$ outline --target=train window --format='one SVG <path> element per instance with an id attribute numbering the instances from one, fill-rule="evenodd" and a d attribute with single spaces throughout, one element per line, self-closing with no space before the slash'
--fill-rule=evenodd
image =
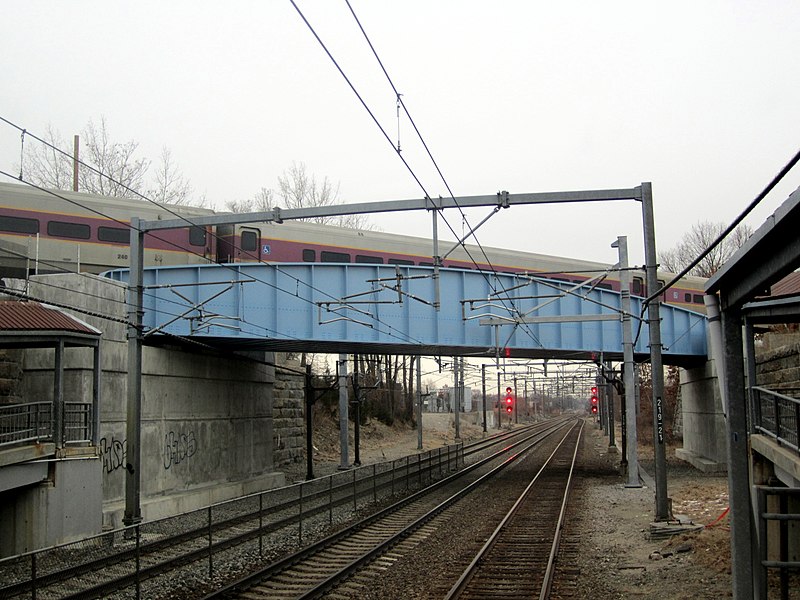
<path id="1" fill-rule="evenodd" d="M 0 216 L 0 230 L 15 233 L 34 234 L 39 233 L 39 221 L 35 219 L 7 216 Z"/>
<path id="2" fill-rule="evenodd" d="M 90 239 L 91 235 L 91 230 L 89 225 L 85 224 L 56 221 L 49 221 L 47 225 L 47 231 L 48 235 L 59 237 L 64 237 L 78 239 Z"/>
<path id="3" fill-rule="evenodd" d="M 206 240 L 206 231 L 204 227 L 198 226 L 194 226 L 189 228 L 189 244 L 195 246 L 205 246 Z"/>
<path id="4" fill-rule="evenodd" d="M 129 244 L 130 240 L 130 229 L 124 228 L 100 226 L 97 231 L 98 240 L 100 241 L 118 243 Z"/>
<path id="5" fill-rule="evenodd" d="M 389 259 L 387 262 L 392 265 L 414 265 L 414 262 L 412 260 L 400 259 Z"/>
<path id="6" fill-rule="evenodd" d="M 599 283 L 595 286 L 598 288 L 608 290 L 612 290 L 613 288 L 614 287 L 610 284 L 606 283 Z"/>
<path id="7" fill-rule="evenodd" d="M 634 277 L 632 283 L 632 294 L 639 296 L 643 296 L 643 279 L 640 277 Z"/>
<path id="8" fill-rule="evenodd" d="M 329 251 L 321 251 L 320 256 L 321 262 L 346 263 L 350 263 L 350 255 L 346 253 Z"/>
<path id="9" fill-rule="evenodd" d="M 302 254 L 302 260 L 305 262 L 316 262 L 316 251 L 312 249 L 303 249 Z"/>
<path id="10" fill-rule="evenodd" d="M 433 263 L 429 262 L 420 262 L 419 265 L 422 266 L 429 267 L 433 267 L 434 265 Z"/>
<path id="11" fill-rule="evenodd" d="M 379 264 L 383 264 L 383 259 L 382 257 L 366 255 L 355 255 L 355 263 Z"/>
<path id="12" fill-rule="evenodd" d="M 689 303 L 693 302 L 692 301 L 692 295 L 689 293 L 685 293 L 684 296 L 684 302 Z"/>
<path id="13" fill-rule="evenodd" d="M 693 303 L 700 304 L 704 304 L 704 300 L 703 295 L 698 294 L 694 294 L 692 299 Z"/>
<path id="14" fill-rule="evenodd" d="M 241 250 L 248 252 L 253 252 L 257 251 L 258 247 L 258 236 L 255 231 L 241 231 Z"/>

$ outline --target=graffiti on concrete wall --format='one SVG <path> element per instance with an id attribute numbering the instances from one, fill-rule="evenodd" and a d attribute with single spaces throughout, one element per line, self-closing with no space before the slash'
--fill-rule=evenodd
<path id="1" fill-rule="evenodd" d="M 188 433 L 178 433 L 171 431 L 166 434 L 163 460 L 164 468 L 169 469 L 174 465 L 179 464 L 194 455 L 197 449 L 197 445 L 194 433 L 191 429 Z"/>
<path id="2" fill-rule="evenodd" d="M 120 440 L 111 436 L 111 439 L 105 437 L 101 438 L 99 442 L 103 465 L 104 473 L 111 473 L 120 468 L 124 468 L 127 451 L 127 440 Z"/>
<path id="3" fill-rule="evenodd" d="M 174 465 L 180 464 L 195 454 L 197 450 L 197 443 L 193 430 L 185 433 L 178 433 L 171 431 L 166 434 L 163 452 L 163 463 L 164 469 L 168 470 Z M 129 468 L 126 464 L 127 452 L 127 440 L 122 440 L 113 437 L 104 437 L 99 440 L 100 452 L 102 457 L 104 473 L 110 474 L 121 468 Z"/>

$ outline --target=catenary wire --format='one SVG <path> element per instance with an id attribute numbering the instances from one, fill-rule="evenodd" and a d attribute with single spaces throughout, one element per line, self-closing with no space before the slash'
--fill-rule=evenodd
<path id="1" fill-rule="evenodd" d="M 328 56 L 353 92 L 361 103 L 383 135 L 392 147 L 398 157 L 402 162 L 422 191 L 425 197 L 432 201 L 435 208 L 435 203 L 428 192 L 411 167 L 394 144 L 389 135 L 382 126 L 355 87 L 314 29 L 294 0 L 289 0 L 315 38 Z M 488 275 L 481 269 L 469 250 L 462 240 L 461 245 L 473 264 L 483 275 L 486 279 L 489 286 L 495 289 Z M 456 238 L 460 239 L 452 226 L 443 213 L 442 218 L 447 226 Z M 528 335 L 537 343 L 542 344 L 528 327 L 523 327 Z M 513 308 L 508 312 L 518 313 L 511 298 L 507 297 Z M 487 257 L 487 262 L 496 276 L 497 274 Z M 517 328 L 519 324 L 513 326 Z"/>
<path id="2" fill-rule="evenodd" d="M 44 188 L 22 178 L 22 182 L 36 189 L 105 218 L 109 219 L 119 224 L 129 228 L 134 229 L 131 224 L 115 218 L 93 208 L 88 207 L 81 203 L 66 197 L 51 190 Z M 327 297 L 332 300 L 337 300 L 332 295 L 288 273 L 273 263 L 267 263 L 243 250 L 242 252 L 254 259 L 259 263 L 271 266 L 289 278 Z M 415 343 L 421 343 L 420 341 L 410 336 L 404 335 L 398 335 L 399 330 L 387 324 L 371 313 L 367 313 L 366 316 L 378 323 L 389 329 L 387 330 L 381 330 L 379 326 L 375 330 L 403 341 L 409 341 Z M 253 277 L 254 280 L 267 286 L 277 290 L 301 299 L 311 304 L 316 304 L 315 302 L 267 281 L 257 277 Z M 160 237 L 152 233 L 146 233 L 154 238 L 164 242 L 180 250 L 196 256 L 200 258 L 206 259 L 205 256 L 190 249 L 189 250 L 175 243 Z M 184 221 L 191 226 L 195 226 L 189 219 L 182 215 L 178 215 L 180 219 Z M 0 174 L 13 179 L 16 177 L 0 169 Z M 236 268 L 226 265 L 220 265 L 223 266 L 236 272 Z M 43 141 L 41 142 L 51 147 L 56 148 L 47 142 Z M 161 205 L 150 200 L 150 202 L 160 207 Z M 28 134 L 40 141 L 42 140 L 38 137 Z M 215 234 L 212 234 L 218 241 L 219 237 Z M 136 230 L 141 232 L 141 228 Z M 254 325 L 256 328 L 261 326 Z M 8 123 L 6 119 L 2 119 Z"/>
<path id="3" fill-rule="evenodd" d="M 102 177 L 106 178 L 146 201 L 171 214 L 191 226 L 196 227 L 186 216 L 178 213 L 103 173 L 92 166 L 78 160 L 76 162 Z M 75 201 L 23 179 L 21 172 L 19 180 L 39 190 L 57 197 L 65 201 L 132 229 L 131 224 L 121 221 L 94 209 L 87 207 Z M 273 263 L 266 263 L 259 258 L 240 248 L 235 247 L 248 257 L 253 259 L 259 263 L 269 265 L 291 279 L 331 299 L 336 300 L 333 296 L 288 273 Z M 48 147 L 49 147 L 66 157 L 75 160 L 71 155 L 0 115 L 0 120 L 22 132 L 23 138 L 26 134 Z M 186 249 L 149 231 L 147 234 L 178 249 L 186 252 Z M 298 297 L 298 295 L 283 289 L 259 278 L 254 278 L 260 282 L 279 291 Z M 390 331 L 398 331 L 394 327 L 382 322 L 376 315 L 368 314 L 369 318 L 389 328 Z M 13 175 L 0 169 L 0 174 L 15 180 L 17 177 Z M 187 252 L 204 259 L 206 257 L 190 249 Z M 405 340 L 417 343 L 421 342 L 407 335 Z M 403 337 L 376 329 L 391 336 L 403 340 Z M 215 232 L 211 234 L 218 242 L 219 238 Z M 310 303 L 315 303 L 305 298 L 300 298 Z"/>

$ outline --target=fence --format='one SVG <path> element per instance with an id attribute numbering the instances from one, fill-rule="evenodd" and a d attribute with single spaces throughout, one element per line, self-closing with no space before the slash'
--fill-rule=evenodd
<path id="1" fill-rule="evenodd" d="M 0 406 L 0 448 L 14 445 L 54 440 L 53 402 L 32 402 Z M 82 443 L 91 441 L 93 412 L 91 403 L 75 402 L 66 402 L 64 406 L 64 443 Z"/>
<path id="2" fill-rule="evenodd" d="M 800 452 L 800 400 L 782 394 L 762 387 L 751 386 L 754 418 L 754 430 L 773 438 L 781 444 Z"/>
<path id="3" fill-rule="evenodd" d="M 394 461 L 370 465 L 293 485 L 261 492 L 187 513 L 108 532 L 79 541 L 0 560 L 0 598 L 28 599 L 76 597 L 82 598 L 133 597 L 168 597 L 164 589 L 178 581 L 187 587 L 203 584 L 235 565 L 250 561 L 270 561 L 288 548 L 301 546 L 333 525 L 351 519 L 360 509 L 441 479 L 463 466 L 463 444 L 436 449 Z"/>

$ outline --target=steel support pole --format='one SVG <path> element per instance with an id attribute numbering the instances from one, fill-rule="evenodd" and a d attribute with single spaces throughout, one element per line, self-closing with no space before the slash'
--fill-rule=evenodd
<path id="1" fill-rule="evenodd" d="M 423 424 L 422 401 L 422 397 L 421 386 L 422 382 L 421 363 L 421 357 L 420 355 L 417 365 L 416 379 L 417 393 L 417 405 L 416 409 L 417 419 L 417 439 L 418 443 L 417 450 L 423 450 Z"/>
<path id="2" fill-rule="evenodd" d="M 101 340 L 97 339 L 97 344 L 93 349 L 93 381 L 92 404 L 92 425 L 91 442 L 92 446 L 99 446 L 100 414 L 101 384 Z"/>
<path id="3" fill-rule="evenodd" d="M 441 302 L 440 279 L 440 268 L 442 261 L 439 254 L 438 229 L 438 209 L 432 209 L 432 232 L 433 250 L 432 254 L 434 289 L 434 306 L 437 311 L 440 311 Z"/>
<path id="4" fill-rule="evenodd" d="M 626 236 L 619 236 L 614 244 L 618 249 L 621 289 L 622 327 L 624 368 L 623 369 L 623 379 L 625 391 L 625 447 L 627 463 L 627 480 L 626 487 L 641 487 L 639 476 L 637 441 L 636 397 L 634 374 L 635 375 L 631 312 L 630 279 L 628 249 Z"/>
<path id="5" fill-rule="evenodd" d="M 754 527 L 750 493 L 748 436 L 743 357 L 742 319 L 737 309 L 725 309 L 722 314 L 723 343 L 726 372 L 725 382 L 728 401 L 727 430 L 728 434 L 728 481 L 729 491 L 731 550 L 731 567 L 734 600 L 749 600 L 753 598 Z"/>
<path id="6" fill-rule="evenodd" d="M 339 424 L 340 430 L 339 434 L 340 440 L 341 461 L 339 467 L 342 470 L 350 469 L 348 447 L 348 434 L 349 420 L 347 380 L 348 370 L 347 366 L 348 362 L 346 354 L 340 354 L 337 363 L 339 395 Z"/>
<path id="7" fill-rule="evenodd" d="M 65 347 L 63 339 L 59 339 L 55 346 L 54 382 L 53 403 L 53 439 L 56 449 L 57 455 L 61 455 L 61 452 L 65 445 L 65 410 L 63 376 L 64 374 L 64 349 Z"/>
<path id="8" fill-rule="evenodd" d="M 609 449 L 614 448 L 616 451 L 615 430 L 615 422 L 614 399 L 614 388 L 610 379 L 605 381 L 605 393 L 607 400 L 609 445 Z M 606 364 L 608 370 L 612 375 L 612 377 L 616 377 L 613 370 L 611 361 L 607 361 Z"/>
<path id="9" fill-rule="evenodd" d="M 483 428 L 483 432 L 487 434 L 487 418 L 486 403 L 487 399 L 486 390 L 486 365 L 485 363 L 481 365 L 482 377 L 482 406 Z"/>
<path id="10" fill-rule="evenodd" d="M 498 368 L 497 377 L 497 429 L 501 429 L 501 414 L 502 416 L 501 408 L 502 410 L 500 399 L 501 397 L 500 392 L 501 388 L 500 383 L 500 372 Z"/>
<path id="11" fill-rule="evenodd" d="M 660 318 L 660 301 L 656 296 L 648 307 L 648 322 L 652 375 L 652 394 L 653 410 L 656 513 L 655 521 L 669 520 L 670 514 L 667 487 L 663 407 L 664 386 Z M 659 287 L 657 272 L 657 261 L 652 191 L 650 182 L 643 182 L 641 186 L 646 272 L 648 293 L 653 294 Z"/>
<path id="12" fill-rule="evenodd" d="M 126 436 L 126 451 L 125 508 L 123 522 L 126 526 L 135 525 L 142 521 L 140 501 L 141 449 L 142 353 L 143 285 L 144 234 L 140 227 L 140 219 L 132 216 L 130 224 L 131 228 L 130 251 L 130 268 L 127 307 L 128 320 L 127 393 Z"/>
<path id="13" fill-rule="evenodd" d="M 459 420 L 460 400 L 460 396 L 461 388 L 459 375 L 460 371 L 460 360 L 458 357 L 454 357 L 453 366 L 454 373 L 453 404 L 455 435 L 456 440 L 460 440 L 460 424 Z"/>
<path id="14" fill-rule="evenodd" d="M 352 383 L 354 398 L 354 466 L 361 466 L 360 455 L 360 421 L 361 417 L 360 413 L 361 403 L 361 388 L 359 378 L 359 355 L 354 355 Z"/>

